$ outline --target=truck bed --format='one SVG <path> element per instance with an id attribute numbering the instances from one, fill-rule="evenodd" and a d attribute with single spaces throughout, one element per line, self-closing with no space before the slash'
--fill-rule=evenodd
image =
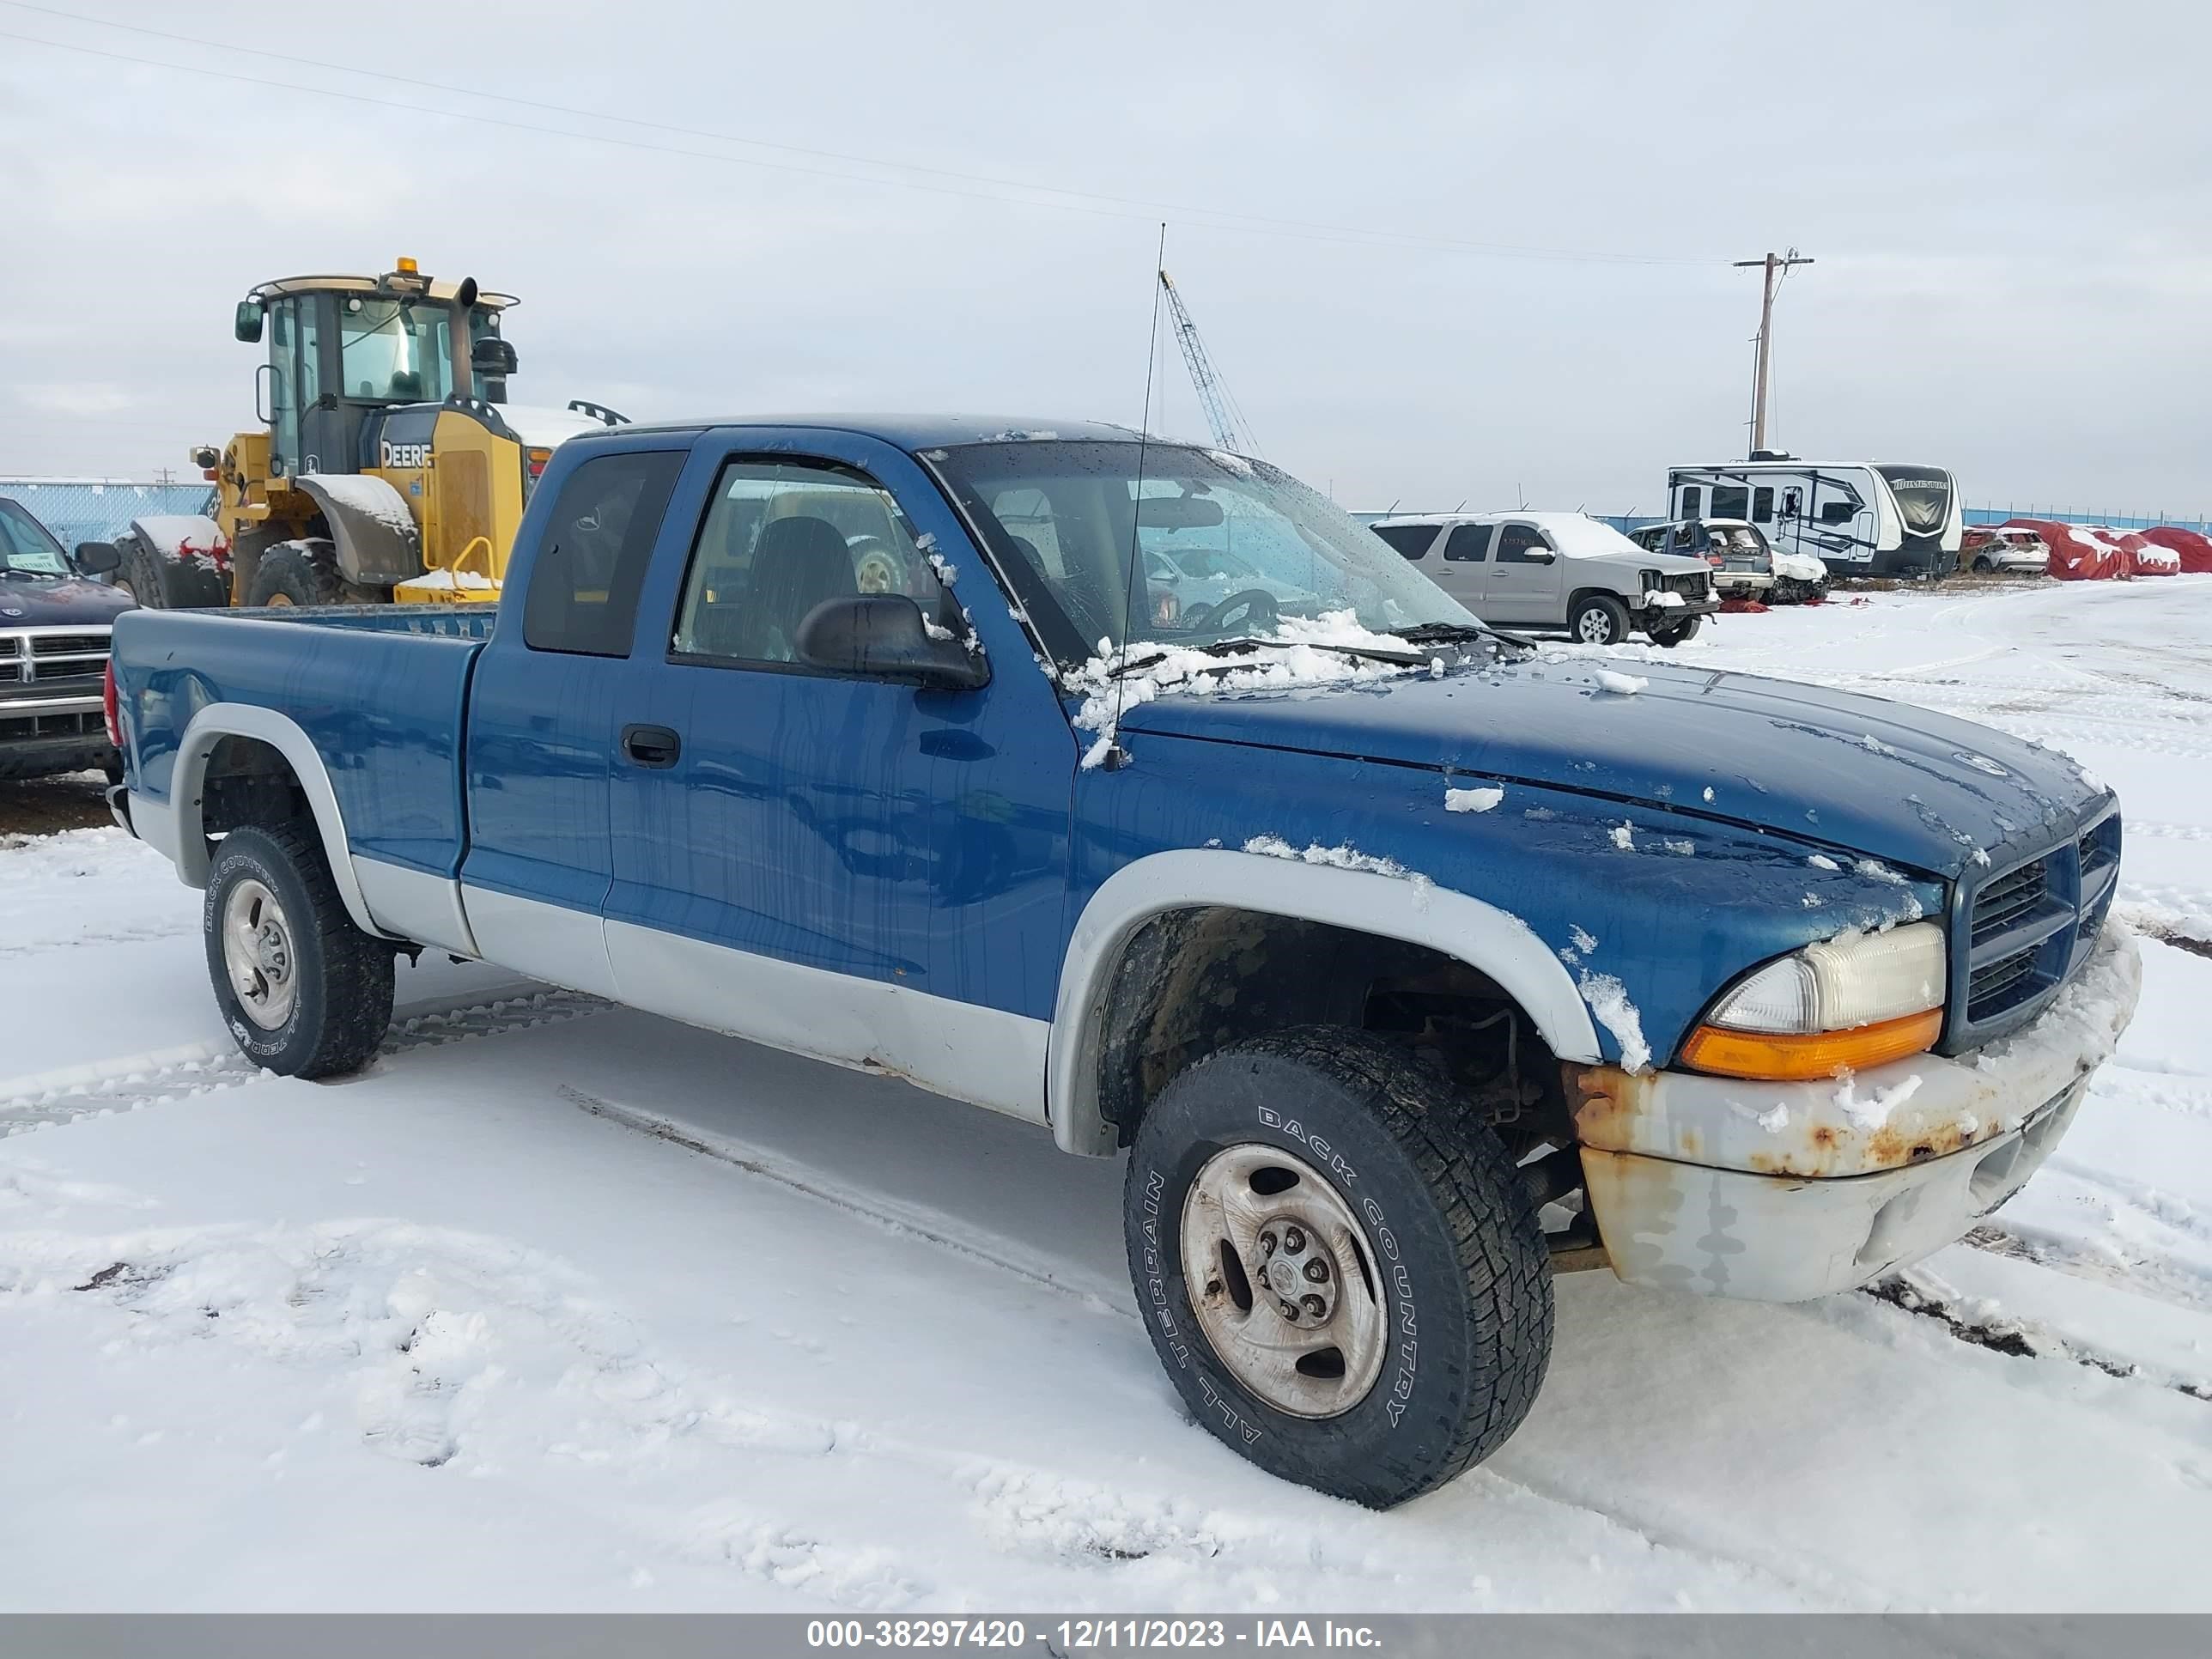
<path id="1" fill-rule="evenodd" d="M 131 785 L 150 802 L 168 806 L 175 761 L 193 720 L 212 705 L 246 705 L 281 715 L 304 733 L 325 764 L 356 854 L 448 878 L 458 869 L 465 839 L 460 754 L 466 689 L 475 658 L 496 620 L 488 605 L 269 608 L 247 611 L 141 610 L 118 618 L 116 665 L 119 704 L 137 738 Z M 301 651 L 301 629 L 316 632 L 315 649 Z"/>

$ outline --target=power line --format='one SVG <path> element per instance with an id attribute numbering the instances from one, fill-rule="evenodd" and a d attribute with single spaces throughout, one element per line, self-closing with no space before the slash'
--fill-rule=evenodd
<path id="1" fill-rule="evenodd" d="M 1164 203 L 836 151 L 822 150 L 507 94 L 71 14 L 20 0 L 0 0 L 13 9 L 139 34 L 235 57 L 240 55 L 556 114 L 842 165 L 817 166 L 693 149 L 416 103 L 208 66 L 181 64 L 0 29 L 0 39 L 144 67 L 537 134 L 639 150 L 1006 204 L 1089 213 L 1099 216 L 1152 221 L 1165 211 L 1217 229 L 1346 244 L 1418 246 L 1487 257 L 1559 262 L 1711 268 L 1727 261 L 1480 242 L 1422 233 L 1275 217 L 1209 206 Z"/>

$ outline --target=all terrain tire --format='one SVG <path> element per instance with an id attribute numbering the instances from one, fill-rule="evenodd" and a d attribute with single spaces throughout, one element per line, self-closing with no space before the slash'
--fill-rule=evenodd
<path id="1" fill-rule="evenodd" d="M 356 1071 L 375 1053 L 390 1023 L 394 997 L 394 947 L 361 931 L 349 917 L 317 838 L 307 826 L 286 824 L 233 830 L 217 847 L 203 908 L 207 963 L 219 1006 L 241 1051 L 256 1064 L 279 1073 L 312 1079 Z"/>
<path id="2" fill-rule="evenodd" d="M 1534 1402 L 1549 1358 L 1554 1313 L 1547 1251 L 1534 1204 L 1494 1133 L 1463 1116 L 1444 1078 L 1401 1048 L 1353 1029 L 1310 1027 L 1260 1036 L 1222 1049 L 1175 1078 L 1151 1105 L 1135 1133 L 1125 1189 L 1125 1241 L 1140 1310 L 1157 1354 L 1188 1408 L 1213 1436 L 1271 1474 L 1376 1508 L 1389 1507 L 1435 1488 L 1492 1454 L 1513 1433 Z"/>

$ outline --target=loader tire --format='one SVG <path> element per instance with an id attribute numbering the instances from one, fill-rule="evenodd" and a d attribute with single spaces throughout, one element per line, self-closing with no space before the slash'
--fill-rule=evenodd
<path id="1" fill-rule="evenodd" d="M 1268 1034 L 1222 1048 L 1170 1080 L 1139 1122 L 1125 1188 L 1125 1240 L 1140 1311 L 1158 1358 L 1193 1418 L 1236 1452 L 1274 1474 L 1373 1508 L 1391 1507 L 1446 1482 L 1501 1447 L 1529 1411 L 1547 1365 L 1554 1318 L 1549 1258 L 1535 1201 L 1495 1133 L 1468 1118 L 1448 1081 L 1412 1054 L 1359 1030 L 1317 1026 Z"/>
<path id="2" fill-rule="evenodd" d="M 126 532 L 115 541 L 124 562 L 112 580 L 112 586 L 129 595 L 143 608 L 173 609 L 222 607 L 229 602 L 227 586 L 221 574 L 161 556 L 135 535 Z"/>
<path id="3" fill-rule="evenodd" d="M 352 921 L 331 872 L 320 841 L 308 826 L 284 823 L 236 829 L 225 836 L 216 851 L 204 904 L 204 932 L 208 964 L 219 1008 L 240 1048 L 253 1063 L 281 1074 L 312 1079 L 356 1071 L 374 1054 L 390 1023 L 395 991 L 394 946 L 362 931 Z"/>
<path id="4" fill-rule="evenodd" d="M 334 549 L 331 543 L 317 540 L 295 540 L 272 545 L 263 553 L 248 595 L 247 605 L 256 607 L 276 606 L 320 607 L 376 602 L 382 595 L 346 581 L 339 570 Z"/>

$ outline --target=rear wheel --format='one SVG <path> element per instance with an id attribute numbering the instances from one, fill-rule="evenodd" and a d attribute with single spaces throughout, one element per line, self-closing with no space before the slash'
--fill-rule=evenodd
<path id="1" fill-rule="evenodd" d="M 1575 603 L 1569 617 L 1569 634 L 1577 642 L 1597 645 L 1615 644 L 1626 640 L 1629 631 L 1629 619 L 1625 607 L 1613 596 L 1601 593 L 1586 595 Z"/>
<path id="2" fill-rule="evenodd" d="M 296 540 L 276 544 L 263 553 L 246 600 L 252 606 L 324 606 L 376 602 L 382 595 L 344 580 L 331 543 L 319 540 Z"/>
<path id="3" fill-rule="evenodd" d="M 282 1074 L 313 1078 L 356 1071 L 374 1054 L 390 1022 L 394 994 L 393 948 L 356 927 L 344 908 L 319 842 L 305 827 L 288 825 L 232 830 L 217 849 L 203 908 L 206 958 L 219 1006 L 240 1049 L 255 1063 Z"/>
<path id="4" fill-rule="evenodd" d="M 1271 1474 L 1374 1507 L 1389 1507 L 1434 1488 L 1493 1452 L 1511 1435 L 1532 1405 L 1549 1357 L 1553 1310 L 1547 1253 L 1534 1205 L 1502 1145 L 1486 1127 L 1467 1124 L 1445 1080 L 1402 1049 L 1357 1030 L 1313 1027 L 1258 1037 L 1219 1051 L 1172 1080 L 1145 1115 L 1133 1147 L 1125 1195 L 1126 1245 L 1141 1309 L 1156 1352 L 1188 1409 L 1211 1433 Z"/>

